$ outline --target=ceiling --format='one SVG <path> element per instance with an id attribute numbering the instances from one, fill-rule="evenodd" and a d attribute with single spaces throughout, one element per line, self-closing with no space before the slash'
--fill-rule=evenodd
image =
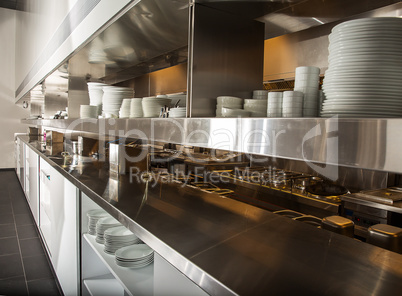
<path id="1" fill-rule="evenodd" d="M 27 0 L 0 0 L 0 8 L 3 8 L 15 10 L 19 10 L 23 11 Z"/>

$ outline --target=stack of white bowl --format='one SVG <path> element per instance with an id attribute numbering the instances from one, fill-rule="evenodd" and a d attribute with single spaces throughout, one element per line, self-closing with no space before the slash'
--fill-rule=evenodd
<path id="1" fill-rule="evenodd" d="M 104 92 L 102 101 L 103 105 L 102 109 L 104 117 L 109 118 L 109 117 L 118 118 L 121 105 L 124 98 L 132 98 L 134 94 L 133 89 L 126 87 L 104 86 L 102 91 Z"/>
<path id="2" fill-rule="evenodd" d="M 169 111 L 169 117 L 172 118 L 181 118 L 186 117 L 186 107 L 179 107 L 175 108 L 171 108 Z"/>
<path id="3" fill-rule="evenodd" d="M 304 66 L 296 68 L 295 79 L 295 83 L 294 90 L 304 93 L 303 100 L 303 117 L 318 117 L 319 99 L 319 80 L 320 68 L 311 66 Z"/>
<path id="4" fill-rule="evenodd" d="M 80 118 L 98 118 L 98 106 L 86 105 L 81 105 L 80 108 Z"/>
<path id="5" fill-rule="evenodd" d="M 150 97 L 144 97 L 142 101 L 143 112 L 143 116 L 146 117 L 159 117 L 162 108 L 166 107 L 165 106 L 169 107 L 171 103 L 171 99 L 166 96 L 161 96 L 157 97 L 154 96 Z"/>
<path id="6" fill-rule="evenodd" d="M 223 117 L 223 108 L 233 109 L 236 110 L 242 110 L 243 108 L 243 99 L 241 98 L 229 96 L 219 96 L 217 98 L 216 117 Z"/>
<path id="7" fill-rule="evenodd" d="M 285 91 L 283 93 L 282 112 L 282 116 L 285 117 L 302 117 L 303 115 L 303 94 L 302 92 L 294 91 Z"/>
<path id="8" fill-rule="evenodd" d="M 130 109 L 130 113 L 129 117 L 132 118 L 139 118 L 143 117 L 143 115 L 142 98 L 132 98 L 131 100 Z"/>
<path id="9" fill-rule="evenodd" d="M 244 110 L 249 111 L 250 111 L 251 117 L 266 117 L 267 115 L 267 98 L 265 99 L 245 99 L 244 102 Z"/>
<path id="10" fill-rule="evenodd" d="M 90 105 L 99 107 L 98 108 L 98 115 L 101 115 L 102 109 L 103 88 L 105 86 L 107 86 L 107 84 L 95 82 L 89 82 L 87 83 L 88 87 L 88 92 L 90 101 Z"/>
<path id="11" fill-rule="evenodd" d="M 251 112 L 243 109 L 235 109 L 227 108 L 223 107 L 222 110 L 222 117 L 249 117 L 251 116 Z"/>
<path id="12" fill-rule="evenodd" d="M 267 90 L 254 90 L 253 93 L 252 99 L 259 100 L 263 100 L 263 99 L 267 100 L 269 91 Z"/>
<path id="13" fill-rule="evenodd" d="M 125 98 L 127 99 L 123 99 L 119 114 L 119 117 L 122 118 L 129 118 L 130 116 L 131 103 L 131 99 Z"/>
<path id="14" fill-rule="evenodd" d="M 267 116 L 270 117 L 282 117 L 282 108 L 283 92 L 269 92 L 268 95 L 267 112 Z"/>
<path id="15" fill-rule="evenodd" d="M 344 22 L 334 27 L 329 37 L 329 58 L 328 69 L 325 74 L 323 86 L 325 97 L 321 114 L 322 117 L 330 117 L 336 115 L 342 117 L 402 117 L 402 111 L 402 19 L 398 17 L 379 17 L 358 19 Z"/>

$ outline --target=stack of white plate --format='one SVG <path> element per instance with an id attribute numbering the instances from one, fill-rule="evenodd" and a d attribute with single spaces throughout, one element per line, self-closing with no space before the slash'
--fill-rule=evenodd
<path id="1" fill-rule="evenodd" d="M 303 94 L 302 92 L 294 91 L 286 91 L 283 93 L 282 112 L 282 116 L 285 117 L 302 117 L 303 115 Z"/>
<path id="2" fill-rule="evenodd" d="M 104 233 L 107 229 L 118 226 L 121 226 L 121 223 L 113 217 L 109 216 L 109 217 L 100 218 L 97 223 L 96 226 L 96 242 L 103 244 L 104 242 Z"/>
<path id="3" fill-rule="evenodd" d="M 348 21 L 335 26 L 329 36 L 330 43 L 329 48 L 329 66 L 324 79 L 323 88 L 326 98 L 323 104 L 321 116 L 328 117 L 335 115 L 346 117 L 402 117 L 402 18 L 382 17 L 380 18 L 367 18 Z"/>
<path id="4" fill-rule="evenodd" d="M 244 110 L 252 112 L 251 113 L 251 117 L 266 117 L 267 115 L 267 99 L 245 99 L 244 102 Z"/>
<path id="5" fill-rule="evenodd" d="M 130 117 L 131 103 L 131 99 L 125 98 L 127 99 L 123 99 L 122 104 L 120 108 L 119 117 L 122 118 L 128 118 Z"/>
<path id="6" fill-rule="evenodd" d="M 252 99 L 259 100 L 267 100 L 269 91 L 267 90 L 254 90 L 253 93 Z"/>
<path id="7" fill-rule="evenodd" d="M 142 100 L 142 98 L 132 98 L 131 100 L 130 109 L 130 113 L 129 117 L 132 118 L 139 118 L 143 117 Z"/>
<path id="8" fill-rule="evenodd" d="M 303 99 L 303 117 L 318 117 L 319 99 L 319 91 L 318 93 L 319 85 L 319 78 L 320 70 L 318 67 L 306 66 L 296 68 L 295 75 L 295 83 L 294 90 L 302 92 L 304 94 Z"/>
<path id="9" fill-rule="evenodd" d="M 168 94 L 167 97 L 171 99 L 171 107 L 173 107 L 177 105 L 179 107 L 186 107 L 186 94 Z M 177 103 L 178 101 L 178 105 Z"/>
<path id="10" fill-rule="evenodd" d="M 243 99 L 241 98 L 229 96 L 219 96 L 217 98 L 216 117 L 223 117 L 223 113 L 222 110 L 223 108 L 236 109 L 243 109 Z"/>
<path id="11" fill-rule="evenodd" d="M 80 108 L 80 118 L 98 118 L 98 106 L 86 105 L 81 105 Z"/>
<path id="12" fill-rule="evenodd" d="M 145 117 L 159 117 L 162 108 L 166 107 L 165 106 L 169 107 L 171 103 L 171 99 L 166 96 L 161 96 L 157 97 L 153 96 L 154 97 L 144 97 L 142 101 L 143 115 Z"/>
<path id="13" fill-rule="evenodd" d="M 95 209 L 87 212 L 88 222 L 88 234 L 92 235 L 96 235 L 96 225 L 99 219 L 102 218 L 107 217 L 111 217 L 108 213 L 101 209 Z"/>
<path id="14" fill-rule="evenodd" d="M 129 246 L 118 249 L 115 253 L 115 258 L 116 264 L 123 267 L 136 268 L 141 268 L 146 266 L 152 263 L 154 259 L 154 250 L 145 244 L 137 244 L 135 245 Z"/>
<path id="15" fill-rule="evenodd" d="M 282 108 L 283 92 L 269 92 L 268 95 L 267 112 L 267 116 L 270 117 L 282 117 Z"/>
<path id="16" fill-rule="evenodd" d="M 98 106 L 98 115 L 100 115 L 102 111 L 102 105 L 103 91 L 103 87 L 106 86 L 107 86 L 107 84 L 95 82 L 89 82 L 87 83 L 88 87 L 88 92 L 90 101 L 90 105 L 94 106 Z"/>
<path id="17" fill-rule="evenodd" d="M 238 109 L 224 108 L 223 106 L 222 111 L 222 117 L 249 117 L 251 116 L 251 112 L 243 109 Z"/>
<path id="18" fill-rule="evenodd" d="M 120 109 L 124 98 L 132 98 L 134 94 L 133 89 L 125 87 L 108 86 L 104 86 L 103 89 L 104 92 L 102 101 L 103 105 L 103 115 L 107 118 L 111 117 L 118 118 Z"/>
<path id="19" fill-rule="evenodd" d="M 138 237 L 124 226 L 113 227 L 105 230 L 104 235 L 104 252 L 111 254 L 113 254 L 119 249 L 131 245 L 138 244 L 142 241 Z"/>
<path id="20" fill-rule="evenodd" d="M 169 111 L 169 117 L 172 118 L 181 118 L 186 117 L 186 107 L 180 107 L 176 108 L 171 108 Z"/>

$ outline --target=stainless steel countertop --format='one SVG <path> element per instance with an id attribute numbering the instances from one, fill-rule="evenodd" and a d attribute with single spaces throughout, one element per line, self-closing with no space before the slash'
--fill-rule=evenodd
<path id="1" fill-rule="evenodd" d="M 173 183 L 149 185 L 147 198 L 144 199 L 145 184 L 134 179 L 130 184 L 130 176 L 119 176 L 118 180 L 110 178 L 107 164 L 95 161 L 86 163 L 69 172 L 61 167 L 62 159 L 53 157 L 42 150 L 37 142 L 29 143 L 27 136 L 19 137 L 32 148 L 58 171 L 93 200 L 135 233 L 146 243 L 210 295 L 286 295 L 298 293 L 304 295 L 391 295 L 399 293 L 402 289 L 402 255 L 304 224 L 234 200 Z"/>

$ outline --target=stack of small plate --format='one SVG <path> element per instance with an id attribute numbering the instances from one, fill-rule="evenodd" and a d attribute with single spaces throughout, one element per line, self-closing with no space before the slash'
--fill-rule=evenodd
<path id="1" fill-rule="evenodd" d="M 108 213 L 103 210 L 99 209 L 95 209 L 87 212 L 88 222 L 88 234 L 92 235 L 96 235 L 96 225 L 99 219 L 102 218 L 107 217 L 111 217 Z"/>
<path id="2" fill-rule="evenodd" d="M 102 102 L 103 104 L 103 115 L 107 118 L 111 117 L 118 118 L 121 105 L 124 98 L 132 98 L 134 94 L 133 89 L 125 87 L 105 86 L 103 88 L 104 93 Z"/>
<path id="3" fill-rule="evenodd" d="M 222 108 L 222 117 L 249 117 L 251 116 L 251 112 L 243 109 L 236 109 L 226 108 Z"/>
<path id="4" fill-rule="evenodd" d="M 122 118 L 129 118 L 130 116 L 131 103 L 131 99 L 126 99 L 128 98 L 124 99 L 123 98 L 122 104 L 120 108 L 119 117 Z"/>
<path id="5" fill-rule="evenodd" d="M 98 115 L 100 115 L 102 111 L 102 105 L 103 91 L 103 87 L 106 86 L 107 86 L 107 84 L 95 82 L 89 82 L 87 83 L 88 87 L 88 92 L 90 101 L 90 105 L 99 107 L 98 108 Z"/>
<path id="6" fill-rule="evenodd" d="M 108 229 L 114 227 L 121 226 L 121 223 L 114 218 L 110 216 L 108 217 L 100 218 L 97 223 L 96 226 L 96 242 L 103 244 L 104 242 L 104 232 Z"/>
<path id="7" fill-rule="evenodd" d="M 104 252 L 111 254 L 113 254 L 119 249 L 123 247 L 140 243 L 142 241 L 138 237 L 124 226 L 113 227 L 105 230 L 104 235 Z"/>
<path id="8" fill-rule="evenodd" d="M 160 96 L 158 97 L 144 97 L 142 101 L 143 115 L 145 117 L 159 117 L 162 108 L 166 107 L 165 106 L 169 107 L 171 103 L 171 99 L 166 96 Z"/>
<path id="9" fill-rule="evenodd" d="M 129 117 L 132 118 L 139 118 L 143 117 L 142 100 L 142 98 L 132 98 L 131 100 L 130 109 L 130 113 Z"/>
<path id="10" fill-rule="evenodd" d="M 267 116 L 270 117 L 282 117 L 282 108 L 283 92 L 269 92 L 268 95 L 267 112 Z"/>
<path id="11" fill-rule="evenodd" d="M 294 90 L 302 92 L 304 94 L 303 99 L 303 117 L 318 117 L 319 99 L 319 91 L 318 93 L 319 85 L 319 80 L 320 68 L 311 66 L 304 66 L 302 67 L 297 67 L 295 73 L 295 83 Z"/>
<path id="12" fill-rule="evenodd" d="M 323 104 L 321 116 L 328 117 L 336 115 L 342 117 L 402 117 L 402 111 L 402 19 L 397 17 L 379 17 L 358 19 L 344 22 L 334 27 L 329 37 L 330 42 L 329 49 L 329 66 L 324 79 L 323 88 L 326 98 Z"/>
<path id="13" fill-rule="evenodd" d="M 250 111 L 251 115 L 251 117 L 266 117 L 267 115 L 267 98 L 263 99 L 245 99 L 244 102 L 244 110 L 249 111 Z"/>
<path id="14" fill-rule="evenodd" d="M 216 113 L 216 117 L 224 117 L 223 114 L 223 108 L 234 109 L 243 109 L 243 99 L 241 98 L 229 96 L 218 96 L 217 99 Z"/>
<path id="15" fill-rule="evenodd" d="M 80 118 L 98 118 L 98 106 L 86 105 L 81 105 L 80 108 Z"/>
<path id="16" fill-rule="evenodd" d="M 269 91 L 267 90 L 254 90 L 253 93 L 252 99 L 257 100 L 267 100 Z"/>
<path id="17" fill-rule="evenodd" d="M 119 249 L 115 252 L 115 256 L 116 264 L 123 267 L 136 268 L 141 268 L 146 266 L 152 263 L 154 259 L 154 250 L 145 244 L 137 244 L 135 245 L 129 246 Z"/>
<path id="18" fill-rule="evenodd" d="M 303 94 L 302 92 L 294 91 L 286 91 L 283 93 L 282 112 L 282 116 L 285 117 L 302 117 L 303 115 Z"/>
<path id="19" fill-rule="evenodd" d="M 176 108 L 171 108 L 169 111 L 169 117 L 172 118 L 181 118 L 186 117 L 186 107 L 180 107 Z"/>

